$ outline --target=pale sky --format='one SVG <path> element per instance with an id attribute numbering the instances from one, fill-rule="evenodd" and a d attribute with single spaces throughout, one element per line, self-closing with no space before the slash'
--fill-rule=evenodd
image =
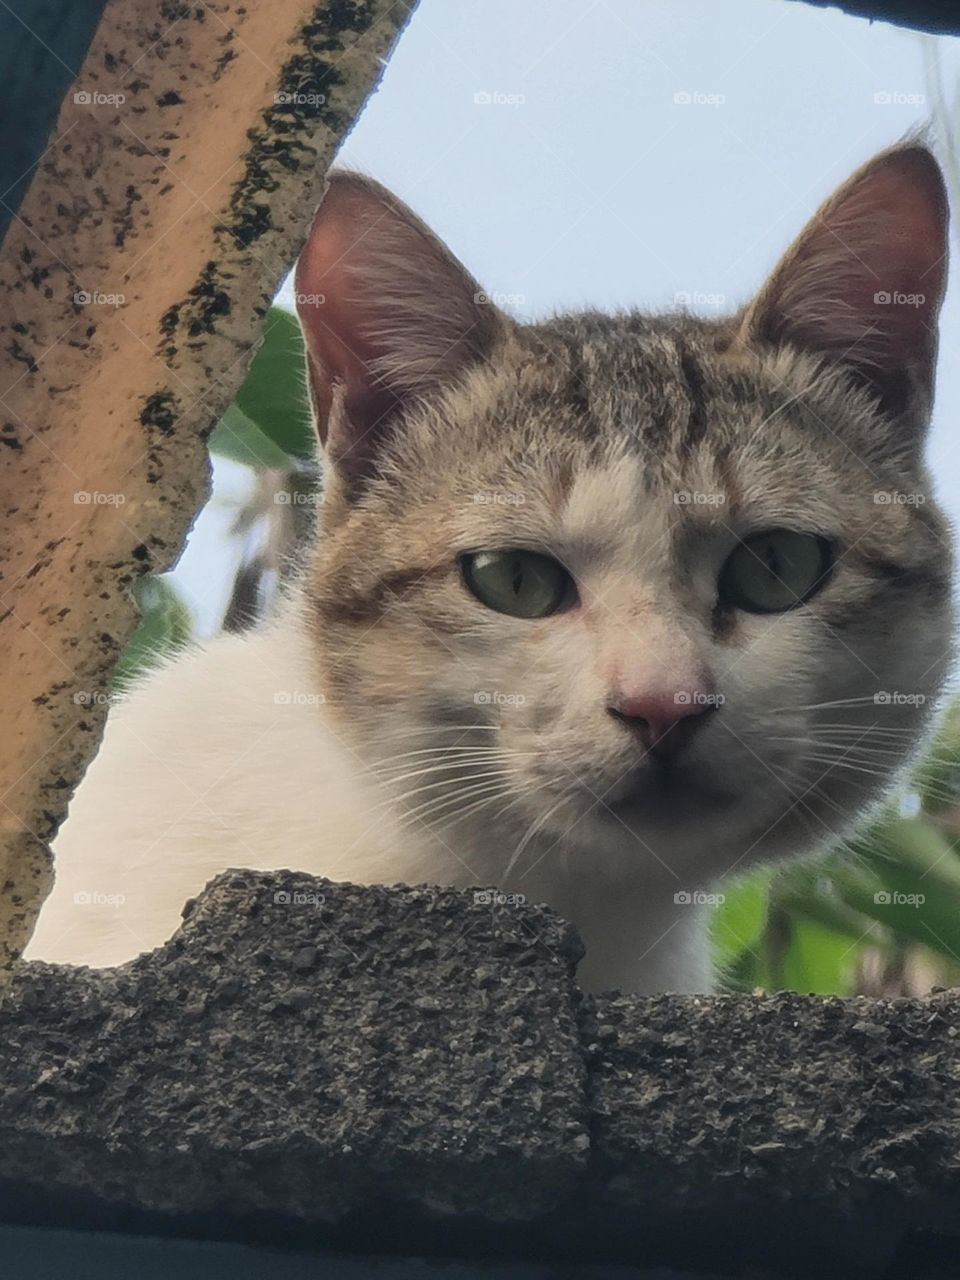
<path id="1" fill-rule="evenodd" d="M 821 200 L 861 162 L 930 117 L 924 57 L 937 60 L 951 100 L 960 81 L 960 40 L 928 37 L 786 0 L 489 0 L 421 0 L 373 96 L 341 152 L 340 161 L 377 177 L 416 209 L 490 292 L 510 296 L 520 318 L 584 306 L 665 309 L 686 293 L 696 311 L 732 310 L 752 293 Z M 955 273 L 943 314 L 938 402 L 930 451 L 942 499 L 953 517 L 960 520 L 960 374 L 953 356 L 960 331 L 960 275 Z M 224 520 L 213 513 L 200 521 L 176 576 L 194 600 L 207 594 L 207 612 L 217 604 L 209 589 L 211 561 L 222 558 Z M 279 301 L 291 301 L 288 283 Z"/>

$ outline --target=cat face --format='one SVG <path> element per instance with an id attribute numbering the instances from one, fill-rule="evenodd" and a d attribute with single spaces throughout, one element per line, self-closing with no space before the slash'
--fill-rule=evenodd
<path id="1" fill-rule="evenodd" d="M 945 208 L 938 170 L 922 148 L 897 148 L 867 166 L 821 210 L 752 305 L 726 322 L 587 314 L 519 327 L 489 307 L 477 286 L 407 210 L 374 185 L 344 174 L 332 183 L 301 263 L 300 296 L 325 295 L 324 305 L 302 314 L 310 351 L 313 390 L 330 465 L 322 536 L 305 586 L 330 718 L 412 826 L 439 830 L 454 848 L 466 827 L 478 828 L 516 873 L 559 850 L 591 861 L 596 875 L 708 879 L 765 858 L 829 843 L 879 796 L 915 750 L 946 676 L 951 634 L 949 541 L 919 458 L 935 355 L 934 327 L 944 279 Z M 875 301 L 881 286 L 916 299 L 903 306 Z"/>

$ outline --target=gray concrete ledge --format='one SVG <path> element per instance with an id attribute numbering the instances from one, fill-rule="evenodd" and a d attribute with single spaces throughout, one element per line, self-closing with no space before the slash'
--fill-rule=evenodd
<path id="1" fill-rule="evenodd" d="M 893 24 L 931 33 L 952 35 L 960 31 L 960 23 L 955 0 L 802 0 L 802 2 L 824 8 L 840 9 L 852 16 L 888 22 Z"/>
<path id="2" fill-rule="evenodd" d="M 830 1274 L 884 1276 L 918 1250 L 960 1249 L 960 999 L 945 993 L 920 1002 L 803 997 L 583 997 L 574 982 L 582 947 L 574 930 L 543 907 L 478 903 L 470 891 L 343 886 L 300 874 L 235 871 L 213 880 L 167 945 L 113 971 L 21 963 L 0 1007 L 0 1222 L 287 1243 L 350 1250 L 671 1266 L 733 1275 L 748 1265 L 776 1275 Z"/>

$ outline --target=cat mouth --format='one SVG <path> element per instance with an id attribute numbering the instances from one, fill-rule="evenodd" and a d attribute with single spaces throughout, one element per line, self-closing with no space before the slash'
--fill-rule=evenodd
<path id="1" fill-rule="evenodd" d="M 654 758 L 626 774 L 604 798 L 600 811 L 607 810 L 613 817 L 622 819 L 627 813 L 639 816 L 677 818 L 697 817 L 729 807 L 737 801 L 738 794 L 709 776 L 703 768 Z"/>

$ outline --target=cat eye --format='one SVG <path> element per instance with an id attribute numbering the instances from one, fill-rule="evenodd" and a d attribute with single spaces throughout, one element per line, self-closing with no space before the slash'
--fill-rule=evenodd
<path id="1" fill-rule="evenodd" d="M 469 590 L 481 603 L 498 612 L 520 618 L 541 618 L 557 612 L 572 598 L 575 590 L 570 574 L 554 559 L 531 551 L 516 549 L 512 550 L 478 552 L 464 555 L 461 559 L 464 580 Z"/>
<path id="2" fill-rule="evenodd" d="M 832 543 L 824 537 L 785 529 L 773 529 L 745 538 L 726 560 L 719 579 L 719 597 L 722 604 L 753 613 L 776 613 L 788 611 L 806 602 L 826 583 L 833 564 L 834 555 Z"/>

